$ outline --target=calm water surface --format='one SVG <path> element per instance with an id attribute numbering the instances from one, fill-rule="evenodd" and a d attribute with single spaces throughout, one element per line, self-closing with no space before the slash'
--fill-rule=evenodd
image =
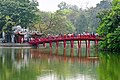
<path id="1" fill-rule="evenodd" d="M 80 49 L 75 48 L 73 49 L 69 49 L 71 48 L 64 49 L 61 47 L 60 46 L 57 50 L 56 48 L 51 49 L 47 48 L 37 49 L 19 48 L 0 48 L 0 80 L 120 80 L 120 55 L 114 53 L 114 54 L 107 53 L 103 52 L 98 52 L 96 49 L 92 48 L 91 48 L 90 52 L 86 52 L 86 51 L 84 48 Z"/>

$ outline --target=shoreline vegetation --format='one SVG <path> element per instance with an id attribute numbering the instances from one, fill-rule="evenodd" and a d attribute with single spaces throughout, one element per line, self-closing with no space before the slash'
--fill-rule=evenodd
<path id="1" fill-rule="evenodd" d="M 113 52 L 119 52 L 120 50 L 120 0 L 113 0 L 112 3 L 112 8 L 109 10 L 100 12 L 98 16 L 99 19 L 100 17 L 100 21 L 101 20 L 99 24 L 100 24 L 97 30 L 97 31 L 100 36 L 104 36 L 104 38 L 102 42 L 100 44 L 100 48 L 103 50 Z"/>

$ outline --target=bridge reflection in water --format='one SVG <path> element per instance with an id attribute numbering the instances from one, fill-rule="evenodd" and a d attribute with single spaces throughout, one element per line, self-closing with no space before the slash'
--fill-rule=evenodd
<path id="1" fill-rule="evenodd" d="M 99 58 L 96 56 L 93 57 L 87 54 L 86 52 L 84 56 L 83 56 L 80 49 L 78 49 L 77 54 L 80 56 L 75 56 L 75 49 L 73 48 L 70 49 L 70 55 L 65 55 L 68 53 L 66 48 L 63 51 L 61 56 L 59 53 L 59 49 L 56 48 L 54 52 L 50 47 L 50 51 L 49 51 L 42 49 L 16 49 L 12 48 L 14 49 L 2 49 L 2 54 L 0 55 L 2 59 L 0 60 L 3 60 L 1 65 L 8 66 L 10 67 L 7 67 L 7 70 L 10 70 L 10 74 L 9 79 L 11 79 L 11 80 L 16 77 L 17 80 L 19 76 L 19 79 L 22 80 L 29 80 L 33 78 L 33 77 L 37 77 L 39 78 L 35 80 L 45 80 L 46 77 L 48 78 L 46 80 L 80 80 L 78 79 L 85 80 L 95 80 L 96 78 L 96 69 L 94 69 L 98 66 L 99 62 Z M 0 78 L 2 80 L 4 80 L 4 78 Z M 12 54 L 7 54 L 10 52 Z M 3 73 L 2 75 L 5 75 L 6 73 L 5 74 Z M 7 64 L 9 65 L 4 65 Z M 18 76 L 13 76 L 16 75 Z M 33 75 L 35 76 L 30 76 Z M 25 75 L 27 76 L 24 76 Z"/>
<path id="2" fill-rule="evenodd" d="M 55 65 L 56 63 L 52 67 L 50 70 L 46 70 L 43 72 L 46 72 L 50 75 L 40 76 L 39 76 L 38 80 L 96 80 L 97 78 L 96 71 L 96 67 L 97 67 L 99 63 L 99 59 L 98 56 L 95 55 L 94 57 L 89 55 L 90 54 L 86 53 L 84 54 L 86 55 L 82 56 L 81 50 L 82 49 L 78 48 L 78 52 L 76 53 L 80 56 L 75 56 L 74 53 L 74 48 L 71 48 L 70 52 L 70 56 L 66 55 L 67 53 L 67 49 L 64 48 L 62 55 L 59 55 L 59 50 L 57 47 L 55 51 L 53 51 L 50 47 L 50 51 L 47 55 L 45 52 L 38 49 L 31 49 L 31 58 L 33 59 L 40 58 L 42 60 L 47 60 L 49 64 L 53 64 L 53 62 L 57 62 L 58 65 L 58 63 L 62 65 L 60 66 L 59 64 L 59 67 Z M 63 72 L 60 74 L 56 74 L 56 70 L 55 72 L 56 68 L 55 70 L 56 67 L 60 69 L 57 70 L 61 71 L 58 73 Z M 69 64 L 69 67 L 71 64 L 71 68 L 69 69 L 68 65 L 67 67 L 64 65 Z M 62 75 L 68 75 L 70 76 L 65 77 Z M 59 77 L 61 79 L 56 79 Z M 69 72 L 70 72 L 70 73 L 66 73 Z M 69 74 L 73 74 L 71 75 Z"/>
<path id="3" fill-rule="evenodd" d="M 31 58 L 36 58 L 45 59 L 59 61 L 63 61 L 64 63 L 69 62 L 73 63 L 76 62 L 80 63 L 81 62 L 93 62 L 93 63 L 98 61 L 99 59 L 97 55 L 93 56 L 91 56 L 89 55 L 90 51 L 89 53 L 85 53 L 85 54 L 83 57 L 81 54 L 81 50 L 82 49 L 78 48 L 78 53 L 77 51 L 78 56 L 74 56 L 74 48 L 71 48 L 70 52 L 70 56 L 66 55 L 67 53 L 66 54 L 66 50 L 64 47 L 63 54 L 61 55 L 59 55 L 58 51 L 59 52 L 57 47 L 54 54 L 52 50 L 50 47 L 50 51 L 49 54 L 46 54 L 45 52 L 38 49 L 32 49 L 30 50 L 31 56 Z"/>
<path id="4" fill-rule="evenodd" d="M 20 49 L 14 48 L 0 48 L 0 80 L 110 80 L 120 80 L 119 71 L 120 73 L 120 64 L 119 66 L 120 60 L 120 56 L 116 54 L 113 54 L 99 53 L 99 59 L 97 55 L 98 54 L 93 55 L 90 53 L 91 55 L 85 52 L 86 53 L 81 52 L 80 48 L 76 50 L 75 48 L 73 49 L 69 49 L 70 51 L 68 56 L 68 51 L 69 50 L 65 49 L 62 51 L 59 50 L 61 49 L 55 49 L 55 51 L 51 49 L 48 51 L 44 49 L 28 49 L 18 48 Z M 60 56 L 60 52 L 62 52 L 62 53 Z M 112 75 L 110 74 L 111 72 L 112 74 Z M 95 53 L 97 53 L 96 51 Z M 96 50 L 97 52 L 97 49 Z M 78 55 L 75 55 L 76 54 Z"/>

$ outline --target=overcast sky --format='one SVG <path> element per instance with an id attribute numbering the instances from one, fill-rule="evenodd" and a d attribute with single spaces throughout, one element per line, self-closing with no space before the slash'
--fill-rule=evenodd
<path id="1" fill-rule="evenodd" d="M 89 7 L 93 7 L 91 6 L 95 7 L 97 3 L 98 3 L 102 0 L 38 0 L 39 4 L 39 7 L 38 8 L 42 11 L 50 11 L 54 12 L 54 11 L 58 10 L 57 4 L 58 5 L 61 1 L 62 3 L 62 1 L 67 3 L 68 4 L 76 5 L 81 8 L 86 8 L 86 6 Z"/>

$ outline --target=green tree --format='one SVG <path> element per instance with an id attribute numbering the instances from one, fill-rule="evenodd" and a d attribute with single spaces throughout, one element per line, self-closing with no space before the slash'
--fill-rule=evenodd
<path id="1" fill-rule="evenodd" d="M 33 6 L 33 2 L 29 2 L 26 0 L 25 1 L 23 0 L 23 2 L 20 0 L 21 1 L 9 0 L 11 1 L 8 0 L 4 1 L 0 1 L 0 13 L 2 16 L 0 19 L 4 21 L 1 22 L 4 22 L 2 27 L 6 26 L 7 27 L 8 20 L 7 22 L 8 19 L 10 23 L 10 21 L 15 23 L 10 26 L 18 25 L 21 25 L 23 27 L 27 27 L 34 23 L 35 22 L 34 17 L 36 16 L 35 12 L 37 11 L 37 8 L 34 4 Z"/>
<path id="2" fill-rule="evenodd" d="M 91 32 L 95 32 L 99 24 L 99 19 L 96 17 L 99 12 L 105 10 L 109 10 L 111 7 L 111 2 L 109 1 L 104 1 L 106 0 L 102 1 L 96 5 L 96 7 L 87 8 L 86 10 L 79 8 L 77 7 L 79 6 L 74 5 L 70 5 L 64 2 L 60 2 L 62 3 L 58 4 L 59 10 L 57 12 L 61 14 L 59 15 L 66 16 L 68 20 L 70 20 L 73 25 L 75 26 L 77 34 L 78 33 L 80 33 L 86 31 Z"/>
<path id="3" fill-rule="evenodd" d="M 110 10 L 111 8 L 111 2 L 107 1 L 103 0 L 105 1 L 101 1 L 100 3 L 96 4 L 96 7 L 92 7 L 90 8 L 85 12 L 87 20 L 89 20 L 85 23 L 89 25 L 87 25 L 87 30 L 90 32 L 95 32 L 98 26 L 99 26 L 99 22 L 100 20 L 101 19 L 97 18 L 98 13 L 102 11 Z"/>
<path id="4" fill-rule="evenodd" d="M 87 27 L 88 23 L 87 25 L 87 19 L 85 15 L 81 13 L 82 14 L 78 16 L 76 23 L 76 29 L 78 33 L 83 33 L 81 32 L 87 31 Z"/>
<path id="5" fill-rule="evenodd" d="M 18 25 L 20 25 L 25 28 L 29 27 L 36 22 L 36 18 L 34 17 L 36 17 L 36 13 L 38 10 L 36 6 L 37 6 L 37 3 L 33 0 L 34 1 L 24 0 L 16 0 L 18 1 L 14 0 L 0 0 L 0 24 L 1 30 L 2 30 L 8 33 L 6 34 L 9 34 L 9 37 L 12 32 L 12 27 Z"/>
<path id="6" fill-rule="evenodd" d="M 68 4 L 65 2 L 60 2 L 62 3 L 58 4 L 59 9 L 61 10 L 68 9 Z"/>
<path id="7" fill-rule="evenodd" d="M 40 12 L 41 18 L 41 22 L 39 26 L 40 27 L 36 29 L 40 29 L 43 33 L 48 34 L 54 34 L 67 33 L 71 33 L 75 31 L 75 29 L 73 25 L 66 17 L 67 16 L 62 15 L 61 12 L 52 13 L 44 12 Z"/>
<path id="8" fill-rule="evenodd" d="M 120 24 L 120 4 L 119 6 L 120 0 L 113 0 L 112 5 L 113 3 L 112 8 L 112 9 L 106 12 L 106 11 L 101 13 L 99 16 L 99 17 L 101 20 L 100 25 L 98 29 L 99 30 L 97 30 L 100 35 L 105 37 L 103 42 L 101 44 L 101 48 L 105 48 L 109 50 L 115 51 L 120 50 L 119 42 L 120 40 L 119 33 L 120 35 L 120 26 L 119 28 Z"/>

